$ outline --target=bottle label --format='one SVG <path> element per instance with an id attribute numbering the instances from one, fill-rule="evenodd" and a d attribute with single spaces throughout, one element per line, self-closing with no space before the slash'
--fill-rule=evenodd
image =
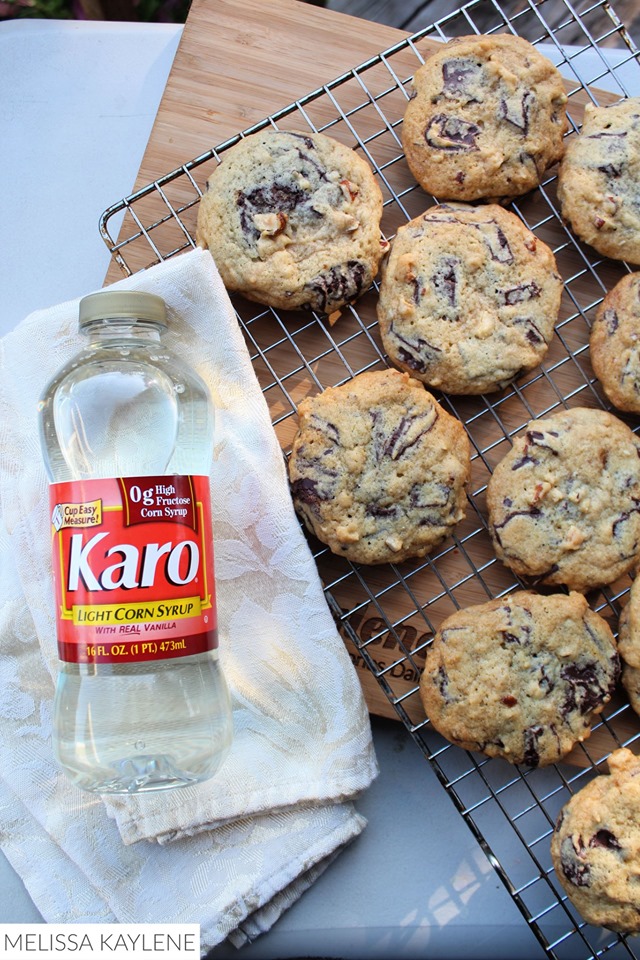
<path id="1" fill-rule="evenodd" d="M 208 477 L 171 475 L 83 480 L 53 483 L 50 487 L 51 525 L 59 659 L 72 663 L 125 663 L 174 658 L 203 653 L 218 647 L 212 528 Z"/>

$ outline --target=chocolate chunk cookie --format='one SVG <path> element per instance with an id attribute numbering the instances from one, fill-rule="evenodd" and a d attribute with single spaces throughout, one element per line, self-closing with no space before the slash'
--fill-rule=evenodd
<path id="1" fill-rule="evenodd" d="M 640 272 L 626 276 L 607 294 L 597 311 L 590 335 L 590 355 L 593 368 L 609 400 L 618 409 L 636 414 L 640 413 Z"/>
<path id="2" fill-rule="evenodd" d="M 546 170 L 561 158 L 563 151 L 563 136 L 567 128 L 564 85 L 559 71 L 526 40 L 510 35 L 460 37 L 449 41 L 417 70 L 413 83 L 413 96 L 406 109 L 402 131 L 402 141 L 410 170 L 423 188 L 441 200 L 499 199 L 519 196 L 537 186 Z"/>
<path id="3" fill-rule="evenodd" d="M 519 591 L 503 598 L 456 612 L 442 623 L 429 649 L 420 683 L 420 695 L 429 720 L 446 739 L 464 748 L 534 767 L 547 765 L 563 758 L 577 742 L 590 736 L 592 721 L 611 697 L 619 672 L 619 661 L 612 632 L 604 620 L 588 608 L 585 598 L 577 593 L 543 596 L 530 591 Z"/>
<path id="4" fill-rule="evenodd" d="M 634 567 L 640 548 L 640 443 L 629 428 L 613 415 L 604 411 L 579 407 L 529 422 L 524 433 L 516 438 L 510 451 L 496 467 L 487 488 L 488 521 L 496 555 L 517 574 L 551 585 L 563 584 L 571 589 L 584 591 L 613 582 Z"/>
<path id="5" fill-rule="evenodd" d="M 452 394 L 477 394 L 501 389 L 522 373 L 539 365 L 548 348 L 558 315 L 563 286 L 552 251 L 531 233 L 517 216 L 496 205 L 479 206 L 448 204 L 430 208 L 428 212 L 399 228 L 383 272 L 378 307 L 380 331 L 385 350 L 393 363 L 430 386 Z"/>
<path id="6" fill-rule="evenodd" d="M 247 298 L 282 309 L 311 308 L 329 313 L 358 297 L 370 287 L 388 243 L 380 238 L 382 195 L 369 164 L 354 151 L 326 135 L 268 130 L 243 139 L 231 149 L 210 177 L 199 207 L 196 236 L 199 245 L 210 249 L 227 289 L 244 294 Z"/>
<path id="7" fill-rule="evenodd" d="M 308 529 L 337 554 L 365 565 L 425 556 L 449 534 L 465 514 L 466 498 L 465 489 L 470 473 L 470 445 L 462 424 L 442 409 L 421 383 L 395 370 L 361 373 L 349 382 L 304 400 L 299 406 L 299 427 L 288 464 L 294 505 Z"/>
<path id="8" fill-rule="evenodd" d="M 629 749 L 623 748 L 613 752 L 608 761 L 609 775 L 599 775 L 573 796 L 560 813 L 552 836 L 551 853 L 556 874 L 571 901 L 588 923 L 607 927 L 621 933 L 636 934 L 640 932 L 640 761 Z"/>
<path id="9" fill-rule="evenodd" d="M 620 614 L 619 623 L 618 648 L 622 661 L 622 682 L 628 696 L 630 704 L 636 713 L 640 715 L 640 580 L 636 578 L 631 587 L 628 601 Z"/>
<path id="10" fill-rule="evenodd" d="M 631 98 L 606 107 L 586 106 L 581 135 L 568 139 L 566 151 L 558 172 L 558 196 L 563 217 L 576 235 L 604 256 L 640 265 L 640 98 Z"/>

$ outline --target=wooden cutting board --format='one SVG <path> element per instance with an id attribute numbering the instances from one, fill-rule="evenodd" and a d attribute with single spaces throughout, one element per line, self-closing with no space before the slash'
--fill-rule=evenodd
<path id="1" fill-rule="evenodd" d="M 194 0 L 183 33 L 132 193 L 221 143 L 407 37 L 404 31 L 330 11 L 296 0 Z M 370 712 L 396 719 L 397 715 L 377 681 L 354 651 Z M 148 267 L 148 246 L 127 251 L 127 265 L 134 271 Z M 123 278 L 122 269 L 112 261 L 105 282 L 111 283 Z M 132 231 L 128 214 L 120 231 L 120 239 Z"/>
<path id="2" fill-rule="evenodd" d="M 132 192 L 202 154 L 406 37 L 403 31 L 331 11 L 297 0 L 193 0 L 162 100 Z M 123 278 L 119 267 L 113 262 L 107 275 L 108 283 Z"/>
<path id="3" fill-rule="evenodd" d="M 404 32 L 292 0 L 194 0 L 132 193 L 194 159 L 405 38 Z M 401 652 L 375 603 L 354 595 L 354 582 L 347 580 L 344 597 L 334 568 L 324 569 L 325 559 L 318 562 L 324 581 L 332 585 L 332 599 L 348 613 L 349 629 L 369 645 L 379 669 L 383 670 L 395 696 L 408 697 L 402 703 L 411 721 L 419 724 L 425 717 L 415 691 L 420 672 Z M 420 618 L 407 618 L 404 603 L 395 599 L 382 569 L 369 573 L 369 588 L 384 597 L 385 613 L 396 626 L 394 633 L 419 661 L 424 655 L 425 625 Z M 342 627 L 344 640 L 356 666 L 371 713 L 398 719 L 397 713 L 351 639 L 346 627 Z M 143 239 L 127 247 L 126 265 L 134 272 L 152 263 L 151 246 Z M 465 606 L 488 599 L 473 576 L 457 590 L 458 602 Z M 591 758 L 607 754 L 616 744 L 605 726 L 600 727 L 589 742 Z M 423 603 L 438 595 L 442 588 L 437 577 L 426 575 L 414 585 Z M 460 559 L 455 550 L 440 561 L 440 570 L 454 582 L 460 575 Z M 626 738 L 638 729 L 633 717 L 627 730 L 629 711 L 615 722 L 618 736 Z M 284 449 L 290 443 L 295 417 L 278 424 L 278 435 Z M 581 90 L 571 102 L 575 121 L 579 119 L 586 97 Z M 492 560 L 491 548 L 485 544 L 476 558 L 480 570 Z M 121 268 L 113 262 L 106 277 L 107 284 L 122 278 Z M 322 373 L 320 381 L 328 383 L 345 374 L 343 368 Z M 131 214 L 126 215 L 118 239 L 132 235 Z M 570 760 L 580 766 L 589 765 L 589 760 L 578 747 Z M 426 57 L 438 44 L 427 39 L 420 41 L 420 53 Z M 594 295 L 586 277 L 584 291 L 576 284 L 573 289 L 591 301 Z M 182 216 L 193 236 L 195 207 Z M 575 386 L 571 377 L 561 386 L 565 395 Z M 373 307 L 363 302 L 360 309 L 375 315 Z M 568 261 L 565 271 L 568 276 L 577 268 Z M 386 224 L 385 233 L 393 236 L 394 224 Z M 616 98 L 602 94 L 601 103 Z M 313 385 L 300 382 L 300 392 Z"/>

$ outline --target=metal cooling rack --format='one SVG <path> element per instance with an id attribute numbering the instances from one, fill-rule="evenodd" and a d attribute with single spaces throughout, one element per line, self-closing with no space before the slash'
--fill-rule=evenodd
<path id="1" fill-rule="evenodd" d="M 511 388 L 488 397 L 438 397 L 464 423 L 472 443 L 472 479 L 467 516 L 451 539 L 424 561 L 361 568 L 335 556 L 315 540 L 310 541 L 324 583 L 327 599 L 357 667 L 373 675 L 388 700 L 389 709 L 410 731 L 517 904 L 545 953 L 553 958 L 640 957 L 639 943 L 586 924 L 569 903 L 553 872 L 548 848 L 555 818 L 567 799 L 601 769 L 611 750 L 639 739 L 640 722 L 624 699 L 610 703 L 588 739 L 562 764 L 532 771 L 462 750 L 441 739 L 424 716 L 418 696 L 418 681 L 428 645 L 440 622 L 457 608 L 504 595 L 522 585 L 494 556 L 486 529 L 484 495 L 492 469 L 530 418 L 547 414 L 563 406 L 583 405 L 609 408 L 589 363 L 588 338 L 591 321 L 603 296 L 627 270 L 626 265 L 594 257 L 594 251 L 580 244 L 561 224 L 552 174 L 531 194 L 510 205 L 528 227 L 553 249 L 566 286 L 559 321 L 546 361 Z M 475 0 L 451 14 L 109 208 L 101 218 L 101 234 L 126 275 L 193 248 L 198 203 L 208 175 L 239 137 L 266 127 L 322 131 L 361 151 L 374 168 L 384 195 L 383 233 L 391 239 L 400 225 L 435 202 L 416 185 L 404 161 L 399 133 L 412 75 L 433 48 L 432 42 L 470 33 L 514 32 L 539 45 L 568 78 L 571 136 L 579 129 L 585 102 L 609 102 L 640 92 L 640 54 L 608 2 L 574 5 L 567 0 Z M 285 456 L 297 427 L 296 404 L 305 396 L 387 363 L 377 332 L 375 286 L 333 324 L 315 313 L 284 314 L 234 297 L 234 305 Z M 613 627 L 631 582 L 626 578 L 588 599 Z M 613 44 L 624 51 L 618 66 L 612 68 L 602 51 Z M 634 77 L 631 91 L 622 79 L 621 69 Z M 599 88 L 605 78 L 614 95 L 602 95 Z M 635 431 L 639 422 L 626 419 Z"/>

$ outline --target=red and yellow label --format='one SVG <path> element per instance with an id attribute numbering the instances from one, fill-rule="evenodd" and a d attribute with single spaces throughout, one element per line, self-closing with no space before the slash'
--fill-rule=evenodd
<path id="1" fill-rule="evenodd" d="M 208 478 L 203 476 L 171 476 L 115 478 L 61 482 L 50 485 L 50 498 L 59 659 L 75 663 L 125 663 L 195 655 L 217 647 L 217 621 L 215 595 L 213 545 Z"/>

